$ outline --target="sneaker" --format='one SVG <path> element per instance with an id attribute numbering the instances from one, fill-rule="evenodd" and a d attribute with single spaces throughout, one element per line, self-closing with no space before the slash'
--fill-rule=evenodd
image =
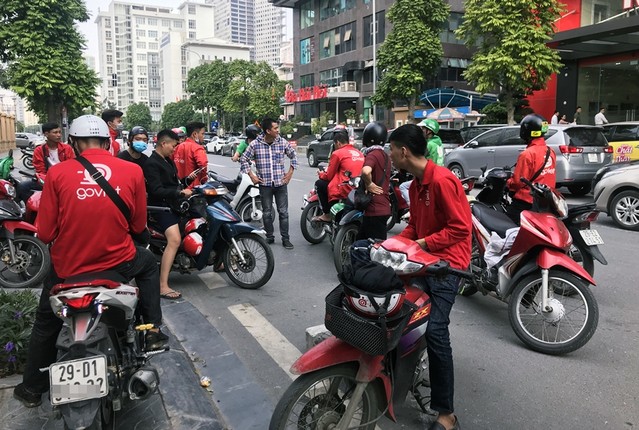
<path id="1" fill-rule="evenodd" d="M 168 344 L 168 336 L 163 333 L 159 330 L 158 332 L 148 331 L 145 336 L 146 351 L 151 351 L 164 349 Z"/>
<path id="2" fill-rule="evenodd" d="M 25 387 L 23 383 L 21 383 L 15 387 L 13 393 L 13 397 L 21 402 L 25 407 L 29 408 L 33 408 L 41 405 L 42 401 L 42 394 L 32 393 Z"/>
<path id="3" fill-rule="evenodd" d="M 287 249 L 294 249 L 294 247 L 292 243 L 287 239 L 283 239 L 282 242 L 283 247 Z"/>
<path id="4" fill-rule="evenodd" d="M 274 237 L 267 237 L 266 240 L 267 244 L 274 244 L 275 240 Z"/>

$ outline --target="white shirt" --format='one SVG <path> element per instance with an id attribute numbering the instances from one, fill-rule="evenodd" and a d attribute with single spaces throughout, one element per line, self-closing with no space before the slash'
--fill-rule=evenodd
<path id="1" fill-rule="evenodd" d="M 558 124 L 558 117 L 557 115 L 553 115 L 551 119 L 551 124 Z"/>
<path id="2" fill-rule="evenodd" d="M 48 150 L 49 154 L 48 159 L 50 166 L 56 165 L 60 162 L 59 158 L 58 149 L 52 149 L 48 148 Z"/>
<path id="3" fill-rule="evenodd" d="M 602 112 L 597 113 L 594 118 L 595 124 L 596 125 L 600 125 L 607 124 L 608 122 L 608 121 Z"/>

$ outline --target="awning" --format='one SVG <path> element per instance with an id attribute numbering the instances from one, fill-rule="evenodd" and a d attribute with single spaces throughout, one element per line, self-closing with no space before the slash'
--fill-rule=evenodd
<path id="1" fill-rule="evenodd" d="M 438 88 L 425 91 L 419 98 L 422 103 L 427 106 L 431 106 L 433 110 L 438 108 L 453 107 L 455 108 L 467 106 L 472 110 L 481 110 L 486 106 L 497 101 L 497 96 L 493 94 L 481 94 L 477 92 L 450 88 Z"/>

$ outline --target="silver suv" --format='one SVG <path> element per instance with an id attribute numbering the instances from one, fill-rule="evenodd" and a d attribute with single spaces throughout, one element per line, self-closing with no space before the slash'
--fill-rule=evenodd
<path id="1" fill-rule="evenodd" d="M 547 145 L 555 151 L 557 162 L 557 188 L 566 186 L 573 195 L 585 195 L 591 190 L 591 182 L 597 170 L 612 161 L 612 150 L 602 132 L 602 128 L 593 126 L 567 125 L 551 125 L 545 136 Z M 446 154 L 444 164 L 460 178 L 468 176 L 480 176 L 482 167 L 508 166 L 512 167 L 516 162 L 519 155 L 526 147 L 525 143 L 519 136 L 520 126 L 506 126 L 487 131 L 479 135 L 464 145 Z"/>

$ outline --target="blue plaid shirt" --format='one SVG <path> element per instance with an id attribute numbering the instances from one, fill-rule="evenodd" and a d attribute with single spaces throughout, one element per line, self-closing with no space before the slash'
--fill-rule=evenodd
<path id="1" fill-rule="evenodd" d="M 263 181 L 262 185 L 270 187 L 278 187 L 284 185 L 283 180 L 285 173 L 284 159 L 286 155 L 290 160 L 290 164 L 293 169 L 297 169 L 298 166 L 295 149 L 291 146 L 287 140 L 279 136 L 270 144 L 266 143 L 263 134 L 252 141 L 245 151 L 240 159 L 241 167 L 241 173 L 248 173 L 250 170 L 250 161 L 254 160 L 256 165 L 257 175 Z"/>

